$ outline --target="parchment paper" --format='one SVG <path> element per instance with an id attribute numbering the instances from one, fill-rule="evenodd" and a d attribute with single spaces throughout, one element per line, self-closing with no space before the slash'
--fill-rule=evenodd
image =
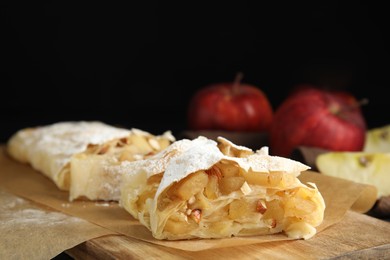
<path id="1" fill-rule="evenodd" d="M 290 240 L 285 235 L 280 234 L 240 238 L 214 239 L 189 240 L 181 241 L 162 241 L 154 239 L 149 231 L 116 203 L 83 201 L 78 201 L 68 202 L 68 192 L 59 191 L 53 183 L 47 178 L 27 165 L 21 164 L 8 157 L 3 147 L 0 154 L 0 186 L 16 195 L 33 201 L 69 215 L 78 217 L 118 233 L 148 242 L 183 250 L 196 251 L 214 248 L 235 246 L 249 244 L 283 240 Z M 301 174 L 300 179 L 305 183 L 309 181 L 316 183 L 325 200 L 327 206 L 323 223 L 317 228 L 318 232 L 325 229 L 342 220 L 347 211 L 351 209 L 360 212 L 365 212 L 369 210 L 375 202 L 377 192 L 374 186 L 359 184 L 345 180 L 331 177 L 309 171 Z M 39 246 L 43 241 L 38 242 L 31 240 L 30 243 Z M 51 241 L 46 241 L 46 243 L 51 243 Z M 77 236 L 76 230 L 74 235 Z M 4 238 L 0 238 L 0 242 Z"/>
<path id="2" fill-rule="evenodd" d="M 77 217 L 72 217 L 63 213 L 46 208 L 37 206 L 36 204 L 6 192 L 0 188 L 0 259 L 51 259 L 65 250 L 73 247 L 81 243 L 94 238 L 115 233 L 107 229 L 94 225 L 87 221 Z"/>

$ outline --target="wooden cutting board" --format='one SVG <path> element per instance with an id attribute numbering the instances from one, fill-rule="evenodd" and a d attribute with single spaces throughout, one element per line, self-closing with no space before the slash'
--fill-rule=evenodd
<path id="1" fill-rule="evenodd" d="M 272 259 L 390 259 L 390 223 L 388 222 L 355 212 L 349 211 L 341 222 L 324 230 L 311 239 L 279 242 L 273 242 L 236 247 L 223 248 L 193 252 L 174 249 L 149 243 L 123 236 L 112 236 L 102 237 L 88 241 L 65 252 L 76 259 L 197 259 L 195 260 L 204 259 Z"/>
<path id="2" fill-rule="evenodd" d="M 362 214 L 350 211 L 348 211 L 344 218 L 337 224 L 331 226 L 315 235 L 314 237 L 308 240 L 301 240 L 270 242 L 259 244 L 254 244 L 243 246 L 229 247 L 199 251 L 188 251 L 171 248 L 146 242 L 133 238 L 119 235 L 102 237 L 90 240 L 66 251 L 66 253 L 77 259 L 225 259 L 322 259 L 390 259 L 390 222 L 385 221 Z M 12 166 L 19 168 L 12 172 L 18 172 L 22 168 L 32 174 L 34 173 L 29 167 L 11 162 L 3 156 L 3 164 L 0 163 L 0 170 L 6 170 Z M 43 176 L 37 174 L 42 180 L 39 184 L 43 184 Z M 52 187 L 55 184 L 50 183 Z M 20 182 L 19 178 L 16 182 Z"/>

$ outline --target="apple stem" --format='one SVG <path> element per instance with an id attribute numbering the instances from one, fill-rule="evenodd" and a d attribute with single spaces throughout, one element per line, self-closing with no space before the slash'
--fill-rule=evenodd
<path id="1" fill-rule="evenodd" d="M 362 98 L 364 99 L 359 100 L 356 104 L 352 105 L 345 109 L 341 110 L 340 110 L 338 114 L 341 114 L 343 112 L 350 111 L 356 108 L 360 107 L 364 105 L 367 105 L 369 102 L 370 101 L 366 98 Z"/>
<path id="2" fill-rule="evenodd" d="M 240 87 L 239 87 L 241 83 L 243 77 L 243 73 L 242 72 L 238 72 L 235 78 L 233 85 L 233 91 L 236 95 L 237 94 L 240 92 Z"/>
<path id="3" fill-rule="evenodd" d="M 356 105 L 349 107 L 352 109 L 363 106 L 363 105 L 367 105 L 369 102 L 370 101 L 366 98 L 362 98 L 364 99 L 359 100 Z"/>

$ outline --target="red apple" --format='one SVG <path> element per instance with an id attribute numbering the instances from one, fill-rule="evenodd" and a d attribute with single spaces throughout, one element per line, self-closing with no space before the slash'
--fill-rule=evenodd
<path id="1" fill-rule="evenodd" d="M 242 82 L 239 74 L 235 81 L 236 82 L 216 83 L 205 87 L 196 92 L 190 101 L 188 112 L 188 125 L 191 130 L 221 130 L 228 131 L 255 132 L 268 131 L 272 122 L 273 114 L 273 109 L 267 97 L 261 89 L 253 85 L 240 83 Z"/>
<path id="2" fill-rule="evenodd" d="M 364 147 L 366 128 L 366 123 L 360 107 L 361 105 L 351 93 L 344 91 L 333 91 L 317 88 L 313 86 L 304 86 L 286 98 L 275 111 L 273 123 L 270 132 L 269 145 L 271 154 L 287 157 L 291 155 L 293 149 L 299 146 L 304 146 L 320 148 L 333 151 L 361 151 Z"/>

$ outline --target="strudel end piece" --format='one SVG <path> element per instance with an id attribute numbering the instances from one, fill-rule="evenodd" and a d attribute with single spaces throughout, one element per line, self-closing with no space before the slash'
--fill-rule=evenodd
<path id="1" fill-rule="evenodd" d="M 270 234 L 284 232 L 288 237 L 308 239 L 316 233 L 316 227 L 323 221 L 325 204 L 322 196 L 314 183 L 303 184 L 297 177 L 301 172 L 310 169 L 306 165 L 290 159 L 269 155 L 267 146 L 255 152 L 248 148 L 236 145 L 221 136 L 217 142 L 201 136 L 193 140 L 184 139 L 175 142 L 164 150 L 146 159 L 130 162 L 125 162 L 118 166 L 111 167 L 110 171 L 122 173 L 121 196 L 120 205 L 150 230 L 155 238 L 173 240 L 199 238 L 221 238 L 235 236 L 246 236 Z"/>

